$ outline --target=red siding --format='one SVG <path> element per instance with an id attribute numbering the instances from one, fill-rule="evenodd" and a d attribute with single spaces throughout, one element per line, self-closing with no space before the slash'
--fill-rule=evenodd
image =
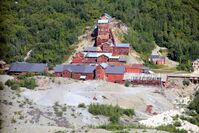
<path id="1" fill-rule="evenodd" d="M 111 52 L 112 54 L 113 50 L 113 46 L 112 48 L 109 44 L 105 43 L 102 45 L 102 51 L 105 52 Z"/>
<path id="2" fill-rule="evenodd" d="M 62 72 L 62 77 L 71 77 L 71 72 L 67 71 L 63 71 L 65 72 Z"/>
<path id="3" fill-rule="evenodd" d="M 84 63 L 96 63 L 96 58 L 85 58 L 84 61 Z"/>
<path id="4" fill-rule="evenodd" d="M 131 73 L 142 73 L 144 71 L 140 68 L 138 68 L 126 67 L 125 70 L 126 72 Z"/>
<path id="5" fill-rule="evenodd" d="M 101 80 L 103 80 L 105 77 L 105 69 L 103 67 L 99 66 L 97 66 L 96 69 L 96 79 Z"/>
<path id="6" fill-rule="evenodd" d="M 129 53 L 129 48 L 118 47 L 114 47 L 113 50 L 113 55 L 128 55 Z"/>
<path id="7" fill-rule="evenodd" d="M 102 55 L 97 58 L 97 63 L 109 62 L 108 61 L 108 57 L 104 55 Z"/>
<path id="8" fill-rule="evenodd" d="M 107 81 L 112 82 L 122 82 L 123 78 L 124 75 L 122 74 L 109 74 L 105 75 L 107 76 Z"/>
<path id="9" fill-rule="evenodd" d="M 75 79 L 79 80 L 80 78 L 80 76 L 86 76 L 86 80 L 90 80 L 94 79 L 94 73 L 72 73 L 72 78 Z"/>
<path id="10" fill-rule="evenodd" d="M 155 64 L 166 64 L 166 63 L 165 59 L 154 59 L 151 61 Z"/>
<path id="11" fill-rule="evenodd" d="M 109 24 L 98 24 L 98 35 L 102 35 L 109 34 Z"/>

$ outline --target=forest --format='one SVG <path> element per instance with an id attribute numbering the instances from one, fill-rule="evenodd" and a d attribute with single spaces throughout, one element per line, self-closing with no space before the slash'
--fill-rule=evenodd
<path id="1" fill-rule="evenodd" d="M 0 48 L 1 52 L 0 59 L 2 59 L 9 63 L 15 61 L 22 61 L 24 57 L 29 50 L 33 50 L 32 54 L 28 61 L 33 62 L 41 62 L 48 63 L 52 66 L 58 63 L 64 62 L 71 53 L 75 50 L 73 45 L 77 40 L 78 36 L 84 32 L 86 26 L 91 26 L 91 28 L 95 25 L 95 21 L 102 13 L 106 12 L 125 23 L 129 27 L 129 31 L 125 36 L 125 41 L 130 43 L 135 50 L 141 54 L 143 59 L 146 61 L 151 51 L 154 48 L 155 44 L 168 48 L 169 52 L 168 54 L 169 58 L 179 62 L 178 70 L 190 70 L 192 60 L 199 58 L 199 0 L 118 0 L 41 0 L 24 0 L 16 1 L 10 0 L 8 1 L 3 1 L 0 6 L 1 17 L 0 20 L 0 40 L 1 46 Z"/>

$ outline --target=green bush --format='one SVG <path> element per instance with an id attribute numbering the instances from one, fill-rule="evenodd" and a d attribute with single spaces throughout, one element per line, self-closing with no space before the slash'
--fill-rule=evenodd
<path id="1" fill-rule="evenodd" d="M 125 125 L 117 123 L 108 123 L 110 124 L 101 125 L 96 128 L 100 128 L 113 131 L 127 129 L 133 128 L 136 129 L 145 129 L 148 127 L 141 125 L 132 125 L 134 124 L 129 125 Z"/>
<path id="2" fill-rule="evenodd" d="M 179 121 L 175 121 L 174 124 L 174 126 L 179 127 L 181 126 L 181 123 Z"/>
<path id="3" fill-rule="evenodd" d="M 0 90 L 3 90 L 4 89 L 4 85 L 3 82 L 0 82 Z"/>
<path id="4" fill-rule="evenodd" d="M 13 80 L 11 80 L 10 79 L 6 81 L 5 84 L 6 85 L 10 87 L 17 82 Z"/>
<path id="5" fill-rule="evenodd" d="M 119 121 L 119 117 L 123 115 L 126 115 L 130 117 L 134 115 L 134 110 L 132 109 L 126 109 L 120 108 L 117 104 L 116 106 L 110 105 L 100 104 L 102 105 L 98 104 L 90 104 L 89 107 L 88 111 L 92 114 L 97 115 L 102 115 L 110 117 L 110 121 L 114 123 Z"/>
<path id="6" fill-rule="evenodd" d="M 183 85 L 185 86 L 189 86 L 190 82 L 190 81 L 186 79 L 184 80 L 183 81 Z"/>
<path id="7" fill-rule="evenodd" d="M 173 125 L 168 125 L 164 126 L 160 126 L 155 129 L 159 130 L 168 131 L 168 132 L 173 133 L 189 133 L 187 131 L 182 129 L 178 129 Z"/>
<path id="8" fill-rule="evenodd" d="M 35 79 L 31 78 L 32 79 L 25 79 L 22 84 L 22 87 L 25 87 L 29 89 L 33 89 L 38 86 L 37 85 L 37 84 Z"/>
<path id="9" fill-rule="evenodd" d="M 18 90 L 20 88 L 19 84 L 13 84 L 11 87 L 12 90 Z"/>
<path id="10" fill-rule="evenodd" d="M 19 80 L 24 80 L 28 78 L 34 76 L 31 74 L 20 74 L 16 76 Z"/>
<path id="11" fill-rule="evenodd" d="M 125 84 L 126 87 L 129 87 L 130 85 L 130 81 L 126 81 Z"/>
<path id="12" fill-rule="evenodd" d="M 189 105 L 188 107 L 190 110 L 194 110 L 198 113 L 196 114 L 199 114 L 199 95 L 197 91 L 193 100 Z"/>
<path id="13" fill-rule="evenodd" d="M 115 116 L 112 116 L 108 119 L 113 123 L 118 123 L 119 121 L 119 115 L 113 115 Z"/>
<path id="14" fill-rule="evenodd" d="M 83 103 L 81 103 L 77 106 L 80 108 L 86 108 L 86 105 Z"/>

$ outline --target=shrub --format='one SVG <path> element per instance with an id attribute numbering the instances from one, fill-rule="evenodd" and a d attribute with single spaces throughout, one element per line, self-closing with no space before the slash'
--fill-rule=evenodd
<path id="1" fill-rule="evenodd" d="M 183 85 L 185 86 L 189 86 L 190 82 L 190 81 L 186 79 L 184 80 L 183 81 Z"/>
<path id="2" fill-rule="evenodd" d="M 118 123 L 119 121 L 119 115 L 113 115 L 115 116 L 112 116 L 108 119 L 113 123 Z"/>
<path id="3" fill-rule="evenodd" d="M 11 87 L 12 90 L 17 90 L 21 87 L 17 84 L 13 84 Z"/>
<path id="4" fill-rule="evenodd" d="M 27 88 L 30 89 L 35 89 L 33 88 L 37 87 L 36 80 L 32 78 L 30 79 L 25 79 L 23 85 L 22 86 Z"/>
<path id="5" fill-rule="evenodd" d="M 3 82 L 0 82 L 0 90 L 3 90 L 4 89 L 4 85 Z"/>
<path id="6" fill-rule="evenodd" d="M 6 81 L 5 84 L 6 85 L 10 87 L 11 86 L 15 83 L 14 80 L 10 80 L 10 79 Z"/>
<path id="7" fill-rule="evenodd" d="M 174 124 L 174 126 L 179 127 L 181 126 L 181 123 L 179 121 L 175 121 Z"/>
<path id="8" fill-rule="evenodd" d="M 173 125 L 168 125 L 164 126 L 160 126 L 155 129 L 159 130 L 168 131 L 168 132 L 173 133 L 187 133 L 187 131 L 182 129 L 178 129 Z"/>
<path id="9" fill-rule="evenodd" d="M 114 123 L 119 121 L 120 116 L 125 115 L 129 116 L 133 116 L 134 114 L 134 110 L 132 109 L 125 109 L 121 108 L 117 105 L 115 106 L 111 105 L 107 105 L 101 104 L 103 105 L 97 104 L 90 104 L 89 107 L 88 111 L 92 114 L 97 115 L 102 115 L 110 117 L 110 121 Z"/>
<path id="10" fill-rule="evenodd" d="M 189 105 L 188 108 L 192 110 L 194 110 L 198 113 L 196 114 L 199 114 L 199 101 L 198 103 L 199 99 L 199 93 L 197 96 L 196 94 L 193 100 Z"/>
<path id="11" fill-rule="evenodd" d="M 126 87 L 129 87 L 130 86 L 130 82 L 128 81 L 126 81 L 125 84 Z"/>
<path id="12" fill-rule="evenodd" d="M 86 105 L 83 103 L 81 103 L 77 106 L 80 108 L 86 108 Z"/>

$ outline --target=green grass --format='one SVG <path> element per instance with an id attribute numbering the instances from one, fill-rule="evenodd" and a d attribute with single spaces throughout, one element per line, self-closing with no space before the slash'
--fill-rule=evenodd
<path id="1" fill-rule="evenodd" d="M 96 128 L 100 128 L 112 131 L 120 131 L 126 129 L 145 129 L 142 131 L 146 131 L 146 129 L 155 129 L 163 131 L 167 131 L 171 133 L 186 133 L 188 132 L 182 129 L 178 129 L 173 125 L 165 125 L 154 128 L 150 127 L 147 127 L 143 125 L 138 125 L 140 124 L 136 125 L 131 125 L 133 124 L 129 125 L 123 125 L 118 123 L 114 124 L 116 123 L 108 123 L 110 124 L 101 125 L 96 127 Z"/>
<path id="2" fill-rule="evenodd" d="M 33 78 L 23 78 L 20 80 L 7 80 L 5 84 L 6 85 L 10 87 L 11 87 L 12 90 L 16 90 L 20 88 L 18 87 L 26 87 L 28 89 L 33 89 L 38 86 L 37 85 L 37 84 L 35 79 Z"/>
<path id="3" fill-rule="evenodd" d="M 89 107 L 88 111 L 92 114 L 95 115 L 102 115 L 110 117 L 110 121 L 113 123 L 118 123 L 119 121 L 119 119 L 122 115 L 126 115 L 130 117 L 134 115 L 135 115 L 134 110 L 132 109 L 124 109 L 118 106 L 119 105 L 113 106 L 114 105 L 95 104 L 90 104 Z"/>
<path id="4" fill-rule="evenodd" d="M 156 128 L 157 130 L 168 131 L 170 133 L 189 133 L 187 131 L 182 129 L 178 129 L 173 125 L 162 125 L 164 126 L 160 126 Z"/>
<path id="5" fill-rule="evenodd" d="M 131 125 L 133 124 L 129 125 L 124 125 L 117 123 L 108 123 L 110 124 L 106 124 L 98 126 L 95 128 L 100 128 L 112 131 L 116 131 L 120 130 L 133 128 L 136 129 L 149 129 L 149 128 L 143 125 Z"/>

